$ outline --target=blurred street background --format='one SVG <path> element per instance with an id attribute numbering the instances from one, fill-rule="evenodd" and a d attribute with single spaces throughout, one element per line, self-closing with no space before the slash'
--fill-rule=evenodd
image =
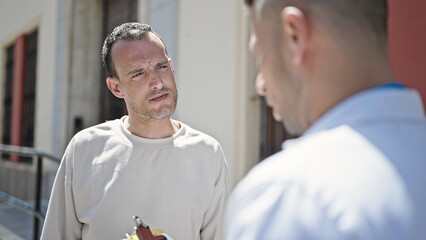
<path id="1" fill-rule="evenodd" d="M 35 208 L 42 219 L 45 213 L 54 177 L 61 157 L 69 141 L 75 133 L 82 129 L 126 114 L 124 103 L 111 94 L 105 84 L 105 76 L 101 61 L 101 49 L 104 38 L 113 28 L 124 22 L 135 21 L 147 23 L 163 37 L 174 66 L 179 95 L 178 105 L 174 118 L 211 135 L 221 143 L 227 159 L 233 186 L 256 164 L 266 157 L 280 150 L 282 141 L 289 138 L 281 124 L 274 121 L 271 112 L 264 100 L 255 93 L 256 64 L 248 48 L 251 31 L 249 11 L 241 0 L 37 0 L 0 0 L 0 147 L 0 192 L 6 195 L 0 195 L 0 240 L 21 239 L 38 239 L 34 234 L 34 217 L 28 209 Z M 389 0 L 389 48 L 394 72 L 397 80 L 420 91 L 424 101 L 426 97 L 426 2 L 421 0 Z M 28 147 L 8 152 L 10 145 Z M 17 202 L 28 208 L 26 212 L 16 207 Z M 43 166 L 38 166 L 39 158 Z"/>

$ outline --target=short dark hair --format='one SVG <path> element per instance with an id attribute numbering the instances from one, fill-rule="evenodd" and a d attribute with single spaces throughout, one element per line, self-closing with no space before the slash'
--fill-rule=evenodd
<path id="1" fill-rule="evenodd" d="M 149 25 L 136 22 L 128 22 L 130 23 L 125 23 L 118 26 L 114 28 L 114 29 L 105 39 L 102 50 L 102 61 L 107 73 L 108 77 L 113 77 L 119 79 L 117 72 L 116 72 L 114 64 L 112 60 L 111 51 L 113 44 L 119 40 L 140 40 L 148 38 L 148 33 L 150 32 L 156 35 L 161 41 L 163 43 L 166 55 L 167 55 L 167 49 L 165 44 L 163 40 L 160 35 L 155 32 Z"/>
<path id="2" fill-rule="evenodd" d="M 354 27 L 357 27 L 365 31 L 369 31 L 377 36 L 381 43 L 387 43 L 387 0 L 244 0 L 247 5 L 253 8 L 257 1 L 263 1 L 264 11 L 269 12 L 264 15 L 270 18 L 278 18 L 282 8 L 291 5 L 305 8 L 304 10 L 309 10 L 313 8 L 321 9 L 325 11 L 336 26 L 331 27 L 336 28 L 338 24 L 346 29 Z"/>

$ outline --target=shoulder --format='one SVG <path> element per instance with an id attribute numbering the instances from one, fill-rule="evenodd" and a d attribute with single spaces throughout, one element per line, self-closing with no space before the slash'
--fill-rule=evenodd
<path id="1" fill-rule="evenodd" d="M 114 142 L 120 139 L 117 135 L 118 128 L 119 124 L 119 120 L 112 120 L 86 128 L 76 133 L 70 141 L 65 152 L 66 155 L 73 154 L 81 155 L 82 154 L 86 154 L 102 151 L 108 143 L 111 146 L 118 146 Z"/>
<path id="2" fill-rule="evenodd" d="M 399 177 L 382 153 L 356 132 L 346 126 L 342 126 L 313 135 L 300 138 L 296 140 L 282 151 L 270 157 L 255 167 L 237 187 L 231 198 L 231 213 L 235 214 L 238 222 L 243 222 L 247 219 L 259 219 L 273 223 L 272 219 L 277 218 L 278 222 L 290 224 L 290 229 L 280 228 L 280 224 L 273 224 L 267 228 L 289 236 L 297 236 L 304 239 L 310 239 L 307 233 L 317 234 L 326 237 L 318 239 L 331 239 L 337 236 L 348 236 L 354 232 L 366 234 L 383 234 L 394 223 L 398 223 L 400 227 L 394 227 L 394 231 L 401 230 L 406 222 L 410 204 Z M 399 219 L 388 219 L 390 212 Z M 240 214 L 251 209 L 244 217 Z M 388 200 L 398 198 L 398 203 Z M 258 213 L 259 216 L 249 216 Z M 369 221 L 371 225 L 364 224 Z M 373 228 L 380 229 L 375 232 Z"/>
<path id="3" fill-rule="evenodd" d="M 115 130 L 119 124 L 119 120 L 112 120 L 110 121 L 106 121 L 106 122 L 95 125 L 82 130 L 74 135 L 73 140 L 76 143 L 85 143 L 98 140 L 103 137 L 108 137 L 114 135 L 116 130 Z"/>
<path id="4" fill-rule="evenodd" d="M 307 193 L 312 194 L 317 194 L 325 189 L 339 193 L 335 196 L 344 197 L 349 199 L 356 193 L 363 195 L 360 190 L 368 186 L 373 191 L 378 191 L 384 193 L 389 197 L 390 192 L 394 190 L 396 195 L 397 188 L 387 188 L 386 186 L 392 183 L 397 185 L 400 178 L 386 155 L 384 154 L 367 139 L 356 131 L 345 125 L 310 136 L 306 136 L 296 140 L 282 151 L 266 159 L 251 170 L 241 184 L 243 189 L 251 188 L 251 186 L 262 185 L 280 184 L 284 186 L 293 185 L 297 185 L 306 189 Z"/>
<path id="5" fill-rule="evenodd" d="M 185 145 L 196 145 L 202 147 L 211 148 L 215 150 L 216 151 L 222 151 L 222 148 L 219 142 L 213 137 L 201 131 L 195 129 L 185 124 L 186 123 L 178 122 L 180 123 L 182 128 L 184 128 L 185 134 L 185 142 L 184 140 Z"/>
<path id="6" fill-rule="evenodd" d="M 126 149 L 117 135 L 117 127 L 120 123 L 119 120 L 112 120 L 84 129 L 77 133 L 70 141 L 64 154 L 63 158 L 67 164 L 67 169 L 74 169 L 75 172 L 83 172 L 90 176 L 90 167 L 96 158 L 98 163 L 101 161 L 112 161 L 117 155 L 122 154 Z"/>

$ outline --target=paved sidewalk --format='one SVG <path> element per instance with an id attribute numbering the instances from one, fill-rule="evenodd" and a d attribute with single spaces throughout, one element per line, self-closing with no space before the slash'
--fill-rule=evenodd
<path id="1" fill-rule="evenodd" d="M 9 229 L 0 225 L 0 240 L 23 240 L 25 239 L 18 235 L 17 235 L 9 230 Z"/>
<path id="2" fill-rule="evenodd" d="M 33 217 L 29 214 L 3 202 L 0 202 L 0 240 L 33 240 Z"/>

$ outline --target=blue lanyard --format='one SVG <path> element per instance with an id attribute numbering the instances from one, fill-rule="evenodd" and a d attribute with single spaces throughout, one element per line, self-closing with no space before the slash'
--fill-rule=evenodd
<path id="1" fill-rule="evenodd" d="M 376 87 L 376 88 L 381 89 L 405 89 L 405 87 L 402 83 L 396 82 L 391 82 L 389 83 L 383 84 Z"/>

